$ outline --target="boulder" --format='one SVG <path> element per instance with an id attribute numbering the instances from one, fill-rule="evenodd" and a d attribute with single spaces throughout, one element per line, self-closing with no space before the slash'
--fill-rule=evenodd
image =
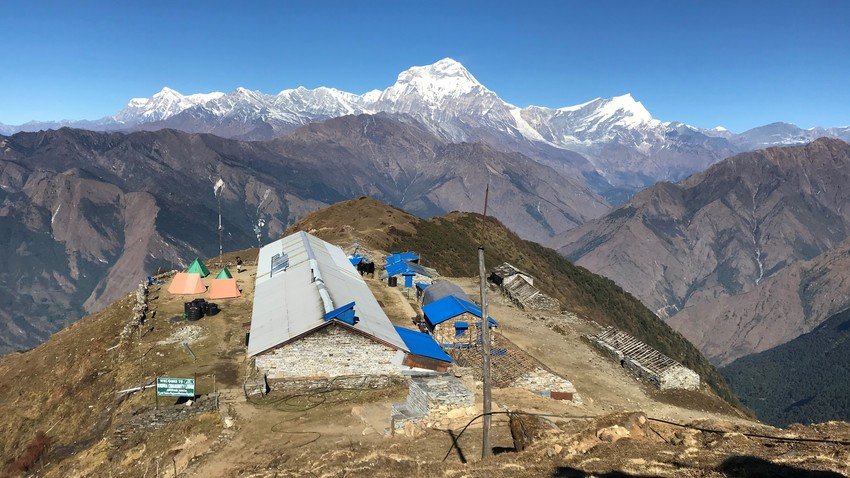
<path id="1" fill-rule="evenodd" d="M 631 433 L 627 428 L 617 425 L 607 427 L 597 430 L 596 437 L 603 442 L 607 442 L 614 443 L 624 438 L 631 438 Z"/>

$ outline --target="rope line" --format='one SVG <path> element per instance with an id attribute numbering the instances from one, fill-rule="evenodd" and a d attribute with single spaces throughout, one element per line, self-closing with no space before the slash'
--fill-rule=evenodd
<path id="1" fill-rule="evenodd" d="M 453 437 L 453 441 L 451 446 L 441 461 L 444 462 L 456 447 L 460 438 L 470 425 L 480 418 L 486 415 L 499 415 L 497 414 L 535 416 L 570 419 L 589 419 L 598 418 L 600 415 L 573 416 L 567 415 L 551 414 L 511 411 L 495 411 L 488 414 L 482 413 L 472 418 L 460 431 L 457 436 Z M 843 446 L 850 446 L 850 440 L 826 439 L 828 438 L 786 437 L 754 433 L 746 433 L 740 432 L 740 434 L 749 438 L 765 439 L 790 442 L 811 443 L 819 443 Z M 705 428 L 693 425 L 679 423 L 663 419 L 650 417 L 646 416 L 647 420 L 679 427 L 692 429 L 707 433 L 723 434 L 730 433 L 729 431 Z M 666 442 L 668 441 L 653 429 L 656 434 Z"/>

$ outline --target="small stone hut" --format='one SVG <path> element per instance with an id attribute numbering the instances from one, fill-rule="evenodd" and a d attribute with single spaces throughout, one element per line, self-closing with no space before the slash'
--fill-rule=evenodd
<path id="1" fill-rule="evenodd" d="M 482 313 L 480 307 L 473 303 L 464 299 L 451 295 L 429 303 L 422 307 L 425 322 L 431 334 L 437 342 L 449 347 L 471 345 L 480 340 L 481 317 Z M 497 323 L 492 317 L 488 317 L 488 322 L 491 328 L 498 327 Z"/>

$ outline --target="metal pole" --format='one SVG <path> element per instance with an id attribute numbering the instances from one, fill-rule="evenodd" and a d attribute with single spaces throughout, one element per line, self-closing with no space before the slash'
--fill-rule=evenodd
<path id="1" fill-rule="evenodd" d="M 492 455 L 492 449 L 490 444 L 491 412 L 490 353 L 490 332 L 488 316 L 488 307 L 486 293 L 486 284 L 484 254 L 483 246 L 478 249 L 479 270 L 480 278 L 481 314 L 483 370 L 482 374 L 483 380 L 483 427 L 482 450 L 482 459 Z"/>
<path id="2" fill-rule="evenodd" d="M 480 289 L 481 313 L 483 370 L 482 374 L 483 390 L 483 419 L 482 442 L 482 458 L 486 458 L 492 455 L 492 450 L 490 442 L 491 416 L 491 392 L 490 361 L 491 357 L 490 346 L 490 333 L 488 307 L 486 292 L 486 271 L 484 257 L 484 230 L 486 222 L 487 206 L 489 191 L 489 182 L 485 190 L 484 214 L 482 220 L 480 243 L 478 250 Z"/>

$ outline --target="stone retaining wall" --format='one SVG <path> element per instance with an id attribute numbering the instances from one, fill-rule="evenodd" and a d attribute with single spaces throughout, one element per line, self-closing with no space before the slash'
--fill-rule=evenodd
<path id="1" fill-rule="evenodd" d="M 675 389 L 697 390 L 700 386 L 700 378 L 698 374 L 663 354 L 646 344 L 627 334 L 612 327 L 608 327 L 602 333 L 586 336 L 590 341 L 605 354 L 617 361 L 625 368 L 635 375 L 650 382 L 662 390 Z"/>
<path id="2" fill-rule="evenodd" d="M 444 375 L 433 377 L 413 377 L 410 382 L 408 397 L 406 402 L 392 405 L 392 427 L 395 433 L 414 426 L 421 427 L 430 427 L 439 424 L 446 426 L 450 420 L 465 417 L 475 413 L 474 402 L 474 394 L 453 376 Z"/>
<path id="3" fill-rule="evenodd" d="M 218 394 L 208 394 L 200 397 L 189 405 L 185 404 L 165 406 L 144 410 L 136 414 L 127 421 L 117 424 L 110 438 L 109 450 L 115 450 L 120 448 L 126 443 L 142 432 L 160 428 L 171 422 L 181 421 L 193 416 L 218 410 Z"/>

